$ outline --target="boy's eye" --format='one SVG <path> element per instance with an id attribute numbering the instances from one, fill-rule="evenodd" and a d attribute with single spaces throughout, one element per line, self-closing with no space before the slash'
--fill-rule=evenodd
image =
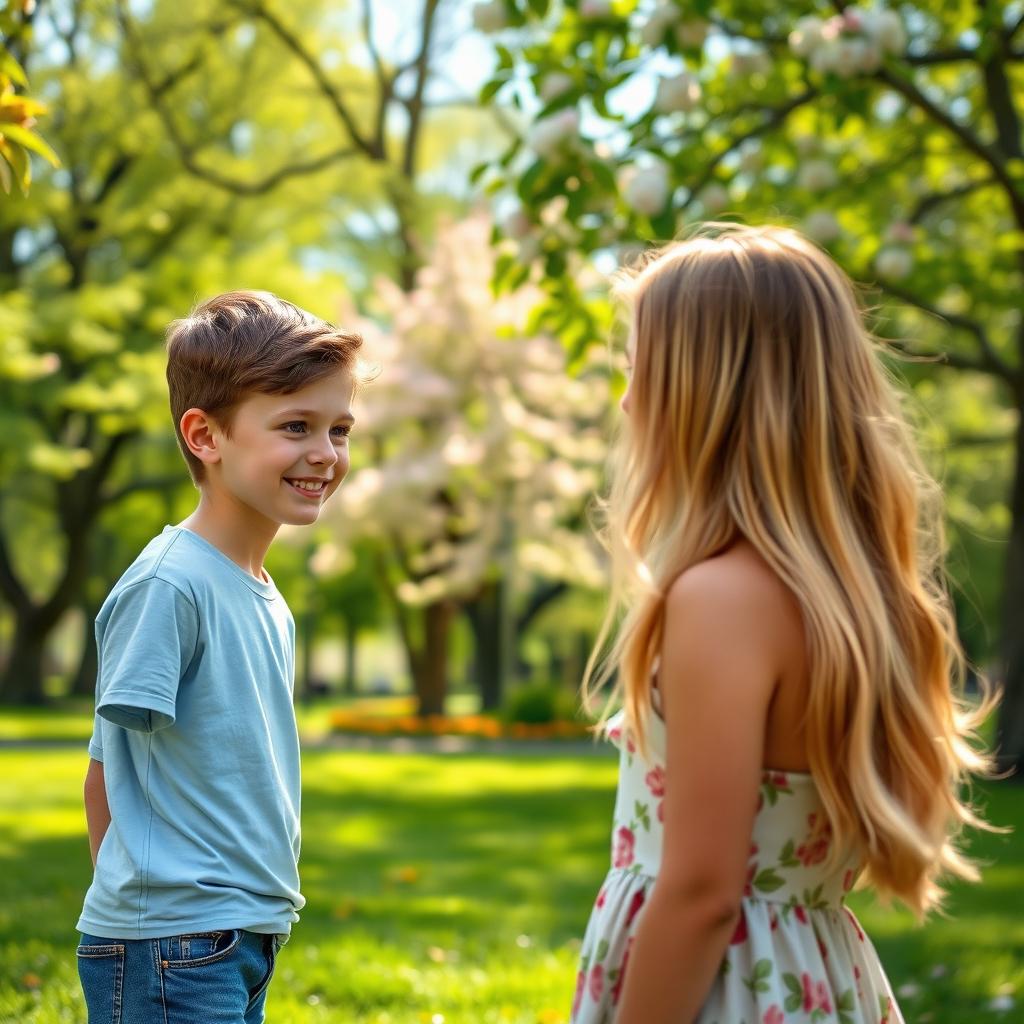
<path id="1" fill-rule="evenodd" d="M 351 432 L 351 425 L 340 425 L 332 428 L 332 435 L 339 438 L 347 438 Z"/>
<path id="2" fill-rule="evenodd" d="M 287 432 L 296 433 L 304 433 L 306 428 L 305 422 L 300 421 L 293 421 L 295 422 L 290 422 L 283 425 L 283 429 Z"/>

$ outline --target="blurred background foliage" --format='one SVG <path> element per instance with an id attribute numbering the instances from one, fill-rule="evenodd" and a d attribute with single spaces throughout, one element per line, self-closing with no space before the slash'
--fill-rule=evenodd
<path id="1" fill-rule="evenodd" d="M 962 636 L 972 660 L 1008 686 L 1002 737 L 1012 760 L 1020 749 L 1024 498 L 1020 461 L 1024 206 L 1018 87 L 1024 44 L 1019 3 L 835 10 L 823 5 L 515 0 L 417 5 L 253 0 L 58 0 L 13 6 L 32 34 L 5 37 L 46 116 L 40 128 L 60 165 L 37 156 L 30 189 L 12 191 L 0 207 L 0 626 L 1 701 L 27 704 L 91 692 L 96 667 L 90 623 L 107 590 L 151 534 L 188 513 L 194 498 L 167 421 L 162 344 L 164 327 L 198 300 L 229 287 L 268 288 L 364 334 L 379 377 L 361 393 L 352 476 L 316 530 L 284 534 L 269 563 L 301 622 L 300 692 L 411 691 L 422 714 L 442 712 L 449 692 L 475 693 L 483 709 L 496 709 L 521 682 L 574 687 L 600 611 L 604 567 L 587 522 L 622 384 L 621 333 L 607 298 L 607 274 L 646 242 L 672 237 L 707 216 L 800 225 L 863 283 L 933 468 L 947 490 L 952 572 Z"/>

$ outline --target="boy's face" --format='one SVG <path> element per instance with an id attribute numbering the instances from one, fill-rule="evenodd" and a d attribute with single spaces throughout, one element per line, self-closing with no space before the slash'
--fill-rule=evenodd
<path id="1" fill-rule="evenodd" d="M 324 502 L 338 487 L 349 469 L 349 433 L 354 421 L 351 409 L 354 388 L 352 374 L 347 370 L 339 370 L 298 391 L 281 395 L 253 394 L 236 406 L 228 437 L 218 430 L 219 461 L 207 468 L 207 482 L 276 524 L 303 525 L 314 523 Z"/>

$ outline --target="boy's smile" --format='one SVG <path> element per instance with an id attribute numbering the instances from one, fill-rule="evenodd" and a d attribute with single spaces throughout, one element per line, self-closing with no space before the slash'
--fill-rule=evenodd
<path id="1" fill-rule="evenodd" d="M 251 394 L 235 408 L 228 433 L 217 429 L 216 451 L 219 457 L 209 464 L 207 484 L 216 502 L 234 508 L 240 524 L 254 513 L 275 525 L 304 525 L 316 522 L 321 506 L 338 487 L 349 469 L 349 436 L 354 420 L 351 409 L 354 384 L 350 370 L 338 370 L 299 390 L 286 394 Z"/>

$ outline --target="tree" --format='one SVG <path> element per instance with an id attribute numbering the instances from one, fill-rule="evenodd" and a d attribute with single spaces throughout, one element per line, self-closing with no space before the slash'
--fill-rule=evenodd
<path id="1" fill-rule="evenodd" d="M 54 17 L 48 29 L 54 41 L 39 58 L 34 74 L 45 94 L 59 96 L 49 133 L 64 159 L 63 169 L 40 176 L 27 198 L 14 197 L 0 209 L 0 410 L 6 440 L 0 460 L 0 592 L 10 621 L 10 642 L 0 692 L 3 701 L 43 701 L 43 652 L 54 627 L 69 610 L 96 601 L 88 579 L 105 573 L 107 588 L 123 565 L 102 542 L 104 522 L 116 523 L 119 509 L 148 491 L 187 501 L 191 488 L 168 421 L 161 336 L 169 320 L 186 312 L 198 297 L 241 286 L 270 288 L 331 317 L 343 283 L 338 274 L 307 270 L 294 258 L 298 244 L 281 226 L 299 234 L 310 229 L 300 210 L 236 198 L 183 174 L 172 159 L 158 122 L 125 86 L 115 24 L 105 7 L 75 3 L 71 19 Z M 190 56 L 154 81 L 159 94 L 198 72 Z M 147 505 L 139 523 L 148 537 L 160 527 L 160 504 Z M 219 115 L 219 109 L 192 112 L 197 131 Z M 261 142 L 252 146 L 248 159 L 264 163 L 270 155 Z"/>
<path id="2" fill-rule="evenodd" d="M 956 389 L 965 374 L 982 376 L 992 405 L 1008 412 L 1007 434 L 986 432 L 997 446 L 1012 440 L 1008 528 L 1000 618 L 1003 695 L 998 740 L 1002 765 L 1024 767 L 1024 321 L 1020 307 L 1024 270 L 1024 167 L 1017 82 L 1024 55 L 1024 16 L 1013 6 L 983 0 L 973 5 L 898 8 L 752 3 L 494 0 L 476 7 L 476 24 L 494 34 L 498 68 L 481 94 L 486 102 L 516 104 L 532 116 L 524 140 L 497 162 L 476 170 L 490 189 L 512 189 L 519 205 L 509 216 L 507 235 L 520 239 L 520 263 L 510 282 L 537 274 L 547 295 L 546 312 L 585 339 L 599 305 L 573 283 L 579 258 L 674 235 L 690 221 L 718 216 L 795 221 L 831 252 L 855 279 L 873 281 L 886 303 L 876 327 L 910 362 L 906 374 L 914 381 L 953 372 L 940 386 Z M 541 215 L 553 203 L 565 204 L 555 230 Z"/>
<path id="3" fill-rule="evenodd" d="M 8 195 L 15 184 L 24 195 L 28 190 L 32 178 L 31 153 L 39 154 L 53 166 L 60 165 L 56 154 L 34 129 L 37 119 L 48 110 L 45 104 L 17 90 L 27 88 L 28 80 L 23 66 L 26 40 L 30 33 L 36 0 L 7 0 L 0 12 L 0 186 Z"/>
<path id="4" fill-rule="evenodd" d="M 488 678 L 500 682 L 503 664 L 511 654 L 514 622 L 527 579 L 597 585 L 601 576 L 594 550 L 578 528 L 584 502 L 597 484 L 604 453 L 600 425 L 608 406 L 608 371 L 598 357 L 574 380 L 565 374 L 565 352 L 550 338 L 524 330 L 528 310 L 537 300 L 526 288 L 495 301 L 489 288 L 495 265 L 489 220 L 479 214 L 441 231 L 429 262 L 421 268 L 411 293 L 382 279 L 375 287 L 374 320 L 354 321 L 369 340 L 383 371 L 361 398 L 356 444 L 370 450 L 369 462 L 353 472 L 327 516 L 341 539 L 370 535 L 380 543 L 379 581 L 394 608 L 422 713 L 442 712 L 448 663 L 447 634 L 461 602 L 503 593 L 491 631 L 477 630 L 477 657 L 487 659 Z"/>

